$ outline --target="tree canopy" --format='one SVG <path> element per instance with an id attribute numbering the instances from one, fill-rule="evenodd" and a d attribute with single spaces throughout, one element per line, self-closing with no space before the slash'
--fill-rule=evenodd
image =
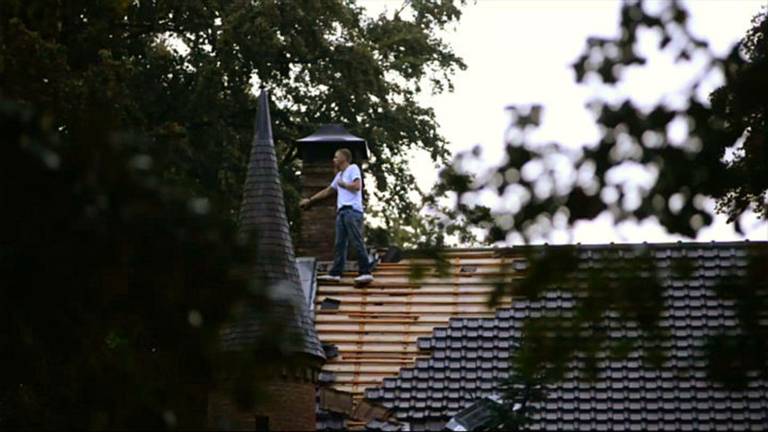
<path id="1" fill-rule="evenodd" d="M 53 4 L 43 1 L 7 1 L 0 8 L 3 24 L 3 93 L 6 98 L 29 102 L 51 114 L 61 134 L 76 134 L 72 127 L 83 106 L 104 106 L 121 113 L 114 127 L 146 136 L 144 151 L 167 168 L 162 178 L 193 188 L 205 196 L 220 195 L 234 216 L 240 196 L 255 110 L 254 86 L 269 86 L 274 104 L 272 115 L 290 220 L 296 232 L 300 164 L 294 140 L 312 133 L 320 123 L 343 122 L 351 131 L 367 140 L 372 154 L 368 169 L 376 181 L 376 194 L 392 211 L 407 219 L 415 210 L 406 185 L 415 183 L 406 158 L 413 148 L 427 151 L 434 161 L 446 162 L 449 155 L 431 109 L 418 104 L 415 96 L 424 89 L 439 92 L 451 88 L 451 73 L 466 66 L 436 34 L 459 19 L 461 9 L 453 2 L 406 1 L 400 9 L 371 18 L 353 1 L 258 1 L 232 0 L 220 2 L 152 1 L 133 2 L 114 0 L 96 3 L 81 1 Z"/>
<path id="2" fill-rule="evenodd" d="M 766 130 L 766 107 L 768 103 L 766 40 L 768 21 L 764 10 L 754 18 L 753 25 L 744 38 L 724 57 L 719 56 L 690 30 L 687 10 L 678 2 L 666 2 L 653 12 L 642 2 L 626 1 L 621 10 L 619 34 L 616 38 L 589 38 L 584 52 L 573 64 L 576 83 L 591 81 L 615 88 L 628 68 L 641 66 L 646 62 L 638 50 L 639 32 L 649 29 L 659 34 L 659 49 L 674 54 L 680 63 L 705 58 L 704 65 L 689 87 L 681 89 L 683 102 L 663 101 L 651 109 L 643 109 L 628 97 L 616 102 L 600 93 L 588 103 L 600 131 L 600 139 L 577 151 L 561 144 L 530 142 L 530 131 L 540 123 L 542 106 L 510 107 L 513 121 L 509 128 L 504 161 L 486 173 L 463 172 L 464 161 L 479 154 L 462 154 L 443 172 L 437 190 L 458 192 L 456 210 L 471 216 L 474 225 L 486 229 L 491 242 L 540 238 L 554 227 L 572 227 L 577 221 L 594 219 L 604 211 L 610 212 L 616 222 L 654 218 L 671 233 L 691 237 L 714 220 L 706 204 L 707 197 L 715 199 L 717 211 L 726 215 L 740 233 L 739 217 L 750 209 L 763 219 L 768 218 Z M 517 203 L 512 210 L 495 212 L 465 205 L 481 192 L 490 193 Z M 724 85 L 709 95 L 702 95 L 699 88 L 704 80 L 719 75 L 724 76 Z M 651 179 L 639 185 L 619 173 L 632 170 L 642 172 Z M 684 139 L 679 139 L 674 129 L 683 130 Z"/>
<path id="3" fill-rule="evenodd" d="M 583 54 L 572 64 L 576 83 L 596 82 L 607 88 L 618 87 L 628 67 L 642 67 L 646 60 L 639 51 L 640 32 L 650 30 L 658 36 L 659 50 L 674 54 L 680 63 L 703 59 L 704 65 L 689 87 L 681 89 L 682 101 L 665 100 L 646 110 L 627 97 L 617 102 L 599 93 L 589 104 L 600 132 L 600 139 L 577 151 L 563 144 L 532 142 L 530 131 L 540 124 L 543 106 L 510 107 L 513 120 L 506 135 L 505 158 L 486 172 L 476 174 L 465 169 L 465 161 L 481 157 L 480 149 L 458 155 L 452 164 L 441 172 L 435 195 L 451 191 L 457 194 L 452 210 L 486 233 L 490 242 L 542 242 L 553 229 L 572 228 L 577 221 L 589 221 L 608 210 L 616 222 L 654 218 L 668 231 L 691 238 L 714 219 L 706 200 L 715 199 L 715 211 L 726 215 L 740 233 L 739 217 L 752 210 L 764 221 L 768 216 L 768 122 L 767 9 L 763 9 L 754 17 L 750 31 L 724 57 L 717 54 L 691 31 L 688 12 L 678 1 L 655 3 L 655 9 L 642 1 L 625 1 L 621 8 L 617 38 L 589 38 Z M 616 360 L 641 347 L 645 364 L 658 368 L 665 362 L 664 336 L 658 325 L 664 306 L 659 274 L 647 251 L 613 269 L 610 265 L 586 272 L 589 282 L 579 286 L 573 282 L 579 262 L 576 246 L 546 247 L 543 253 L 525 255 L 531 265 L 522 280 L 498 284 L 490 302 L 493 306 L 505 294 L 531 300 L 540 298 L 549 290 L 566 290 L 578 299 L 567 316 L 550 316 L 525 321 L 520 347 L 515 350 L 511 377 L 501 388 L 506 400 L 499 419 L 504 428 L 515 429 L 525 426 L 536 399 L 544 397 L 547 385 L 558 381 L 572 369 L 576 358 L 583 362 L 582 378 L 594 379 L 600 375 L 597 352 L 608 352 Z M 766 324 L 758 319 L 767 312 L 765 254 L 754 253 L 742 279 L 726 274 L 713 289 L 718 296 L 733 303 L 740 327 L 737 332 L 709 337 L 704 341 L 709 377 L 729 388 L 744 388 L 751 379 L 766 377 Z M 625 346 L 614 346 L 599 330 L 610 313 L 642 330 Z M 504 211 L 475 205 L 480 194 L 492 195 L 508 204 Z M 722 75 L 724 84 L 709 95 L 699 90 L 704 80 Z M 692 266 L 684 258 L 672 261 L 673 275 L 684 278 Z M 625 170 L 641 170 L 651 181 L 638 183 L 626 180 Z M 683 129 L 683 140 L 674 129 Z"/>
<path id="4" fill-rule="evenodd" d="M 59 133 L 51 116 L 6 100 L 0 102 L 0 123 L 5 134 L 0 153 L 0 204 L 5 210 L 0 218 L 0 311 L 4 324 L 0 347 L 5 354 L 0 362 L 0 429 L 199 428 L 205 423 L 205 396 L 215 384 L 215 368 L 225 360 L 218 355 L 218 326 L 234 317 L 233 307 L 241 302 L 252 305 L 276 331 L 269 339 L 255 342 L 253 351 L 231 360 L 236 367 L 241 360 L 266 367 L 275 359 L 263 353 L 280 338 L 280 325 L 269 318 L 271 300 L 261 285 L 243 278 L 255 255 L 238 237 L 236 227 L 218 203 L 164 183 L 138 144 L 115 135 L 114 129 L 94 127 L 74 141 Z M 253 395 L 254 388 L 248 387 L 244 393 Z"/>
<path id="5" fill-rule="evenodd" d="M 4 354 L 0 394 L 0 428 L 116 428 L 201 427 L 206 393 L 212 388 L 215 366 L 224 360 L 245 384 L 274 359 L 264 354 L 280 344 L 280 325 L 268 322 L 271 300 L 259 284 L 243 278 L 243 267 L 258 259 L 237 237 L 234 223 L 243 185 L 256 111 L 255 87 L 268 85 L 273 96 L 272 119 L 290 221 L 296 221 L 300 169 L 294 140 L 309 134 L 321 123 L 340 122 L 368 141 L 372 155 L 369 165 L 380 199 L 405 218 L 415 209 L 402 189 L 413 182 L 406 156 L 415 147 L 426 151 L 438 162 L 449 156 L 431 110 L 418 104 L 415 95 L 426 88 L 438 92 L 451 88 L 450 74 L 465 65 L 436 34 L 459 19 L 460 10 L 454 2 L 411 1 L 389 14 L 370 17 L 353 1 L 290 0 L 286 1 L 72 1 L 12 0 L 0 3 L 0 115 L 5 135 L 0 152 L 0 203 L 3 209 L 0 243 L 0 311 L 6 323 L 0 342 Z M 273 331 L 246 358 L 222 359 L 215 351 L 217 330 L 243 302 L 253 304 Z M 250 398 L 247 389 L 235 388 L 239 400 Z"/>

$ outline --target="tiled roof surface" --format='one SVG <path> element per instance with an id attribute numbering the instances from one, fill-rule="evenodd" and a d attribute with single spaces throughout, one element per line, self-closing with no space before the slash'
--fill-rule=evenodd
<path id="1" fill-rule="evenodd" d="M 314 325 L 303 292 L 288 227 L 272 135 L 267 92 L 263 90 L 259 100 L 259 110 L 256 122 L 256 132 L 253 142 L 244 188 L 240 217 L 240 231 L 246 234 L 255 233 L 255 244 L 259 259 L 253 271 L 257 277 L 262 277 L 275 291 L 274 296 L 283 306 L 274 311 L 277 317 L 286 323 L 290 336 L 287 340 L 296 341 L 285 347 L 289 352 L 306 354 L 324 359 L 323 350 L 315 332 Z M 260 331 L 260 323 L 265 319 L 257 312 L 246 312 L 242 319 L 222 332 L 222 342 L 225 347 L 236 348 L 254 341 Z"/>
<path id="2" fill-rule="evenodd" d="M 746 277 L 747 249 L 757 250 L 768 269 L 768 243 L 729 243 L 725 244 L 689 244 L 617 246 L 583 246 L 578 248 L 581 270 L 604 267 L 610 260 L 629 260 L 640 247 L 650 249 L 664 292 L 664 306 L 660 326 L 669 332 L 669 358 L 660 370 L 644 366 L 637 351 L 620 361 L 602 361 L 603 375 L 595 382 L 567 379 L 549 388 L 550 393 L 534 416 L 532 430 L 768 430 L 768 383 L 755 379 L 745 391 L 727 391 L 707 379 L 705 358 L 702 349 L 703 337 L 736 328 L 738 324 L 731 301 L 718 298 L 713 289 L 721 276 Z M 390 408 L 399 421 L 409 423 L 412 430 L 440 430 L 454 414 L 480 398 L 498 391 L 497 383 L 507 377 L 510 352 L 526 318 L 563 313 L 575 301 L 572 293 L 555 290 L 538 301 L 515 300 L 511 307 L 498 310 L 495 315 L 476 318 L 456 316 L 446 325 L 435 328 L 428 337 L 418 338 L 417 346 L 429 354 L 400 369 L 396 377 L 384 377 L 382 385 L 368 388 L 366 398 Z M 610 318 L 605 321 L 612 339 L 637 338 L 638 328 Z M 670 270 L 674 258 L 687 257 L 692 265 L 689 273 L 680 277 Z M 766 293 L 768 282 L 762 278 L 754 288 Z M 761 321 L 764 336 L 768 336 L 768 315 Z M 466 295 L 465 286 L 459 283 L 457 301 Z M 360 361 L 353 370 L 365 370 L 369 364 Z M 410 333 L 403 333 L 397 337 L 410 340 Z"/>
<path id="3" fill-rule="evenodd" d="M 431 335 L 434 328 L 447 325 L 451 317 L 466 316 L 493 316 L 493 311 L 487 308 L 486 301 L 493 287 L 485 278 L 516 277 L 514 269 L 507 269 L 507 273 L 498 273 L 501 263 L 515 263 L 515 257 L 497 258 L 492 251 L 464 251 L 447 251 L 448 266 L 445 275 L 436 275 L 433 261 L 424 260 L 408 260 L 397 263 L 380 263 L 374 273 L 376 280 L 364 288 L 357 288 L 352 285 L 352 279 L 357 273 L 344 273 L 341 283 L 320 283 L 316 296 L 315 315 L 317 332 L 322 343 L 336 345 L 339 355 L 328 360 L 322 371 L 332 372 L 334 378 L 332 386 L 336 389 L 352 393 L 357 402 L 361 399 L 366 388 L 378 386 L 385 377 L 395 377 L 402 367 L 412 366 L 418 357 L 427 354 L 420 351 L 417 345 L 418 338 Z M 427 267 L 425 277 L 415 282 L 409 280 L 410 270 L 419 265 Z M 318 429 L 332 428 L 320 421 Z M 350 427 L 363 425 L 351 420 Z"/>
<path id="4" fill-rule="evenodd" d="M 494 280 L 520 277 L 527 267 L 520 248 L 498 252 L 483 250 L 448 251 L 448 274 L 435 276 L 433 264 L 411 260 L 395 264 L 381 264 L 374 283 L 366 288 L 353 288 L 350 274 L 339 284 L 319 285 L 317 299 L 317 331 L 323 343 L 336 345 L 340 354 L 329 361 L 324 371 L 333 373 L 332 387 L 352 393 L 358 402 L 365 387 L 370 401 L 384 403 L 399 420 L 411 423 L 412 428 L 440 429 L 455 412 L 496 389 L 495 384 L 507 374 L 506 361 L 524 318 L 565 310 L 574 299 L 566 292 L 555 292 L 535 303 L 516 299 L 511 308 L 499 310 L 495 315 L 484 306 Z M 623 361 L 604 361 L 605 379 L 589 385 L 572 379 L 554 387 L 534 428 L 631 429 L 696 429 L 767 428 L 766 383 L 756 380 L 746 392 L 728 392 L 704 379 L 704 361 L 699 350 L 702 336 L 736 326 L 732 305 L 716 296 L 712 288 L 723 275 L 744 277 L 747 249 L 759 250 L 765 262 L 767 243 L 729 243 L 725 244 L 696 244 L 580 246 L 581 270 L 596 269 L 633 259 L 633 251 L 648 247 L 664 289 L 665 309 L 661 325 L 670 332 L 671 356 L 661 371 L 644 366 L 635 352 Z M 608 321 L 612 338 L 633 338 L 638 329 Z M 683 278 L 672 272 L 674 260 L 686 256 L 693 266 Z M 427 264 L 426 277 L 414 283 L 406 277 L 416 264 Z M 353 420 L 347 423 L 350 428 L 361 428 L 365 423 Z M 695 413 L 696 420 L 689 423 L 690 413 Z"/>

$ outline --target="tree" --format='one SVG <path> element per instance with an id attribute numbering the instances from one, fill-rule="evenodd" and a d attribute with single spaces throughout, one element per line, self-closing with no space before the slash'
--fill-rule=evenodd
<path id="1" fill-rule="evenodd" d="M 438 202 L 440 197 L 421 194 L 419 190 L 421 206 L 414 207 L 414 212 L 404 217 L 385 208 L 375 209 L 368 212 L 375 218 L 379 218 L 385 221 L 384 226 L 373 226 L 366 230 L 367 243 L 382 247 L 395 247 L 418 250 L 422 253 L 432 250 L 431 257 L 438 258 L 438 252 L 445 247 L 460 245 L 464 247 L 478 246 L 483 243 L 472 229 L 466 214 L 449 208 Z M 483 206 L 468 214 L 488 211 Z"/>
<path id="2" fill-rule="evenodd" d="M 414 208 L 402 188 L 413 183 L 405 155 L 413 148 L 425 149 L 435 161 L 444 161 L 448 154 L 431 110 L 419 105 L 414 98 L 425 87 L 437 92 L 451 88 L 450 73 L 465 65 L 435 33 L 458 20 L 461 12 L 454 2 L 406 2 L 393 15 L 370 18 L 352 1 L 293 0 L 289 1 L 76 1 L 60 3 L 10 0 L 0 3 L 0 105 L 6 141 L 0 150 L 1 204 L 4 208 L 0 247 L 0 309 L 8 324 L 0 340 L 4 353 L 0 394 L 0 426 L 12 428 L 200 427 L 201 397 L 212 387 L 213 371 L 222 361 L 244 381 L 276 359 L 264 354 L 278 351 L 282 330 L 269 313 L 272 300 L 257 282 L 243 280 L 241 268 L 258 258 L 236 239 L 234 225 L 252 136 L 256 85 L 270 86 L 275 104 L 272 113 L 289 217 L 297 212 L 299 167 L 294 140 L 314 131 L 319 123 L 342 122 L 368 141 L 373 157 L 370 166 L 381 198 L 407 220 Z M 221 358 L 214 348 L 218 328 L 243 303 L 251 303 L 263 313 L 269 336 L 243 357 Z M 248 401 L 253 389 L 234 388 L 236 399 Z"/>
<path id="3" fill-rule="evenodd" d="M 0 204 L 5 209 L 0 220 L 0 308 L 4 330 L 0 336 L 0 348 L 5 354 L 0 362 L 0 429 L 201 428 L 205 423 L 206 395 L 216 385 L 214 372 L 225 364 L 248 385 L 234 390 L 243 397 L 258 397 L 257 379 L 246 379 L 278 360 L 275 347 L 284 339 L 282 323 L 271 315 L 273 301 L 259 281 L 244 277 L 257 256 L 237 235 L 237 228 L 219 202 L 166 184 L 139 142 L 105 126 L 76 124 L 78 139 L 58 132 L 54 118 L 28 107 L 4 100 L 0 104 L 0 123 L 5 134 L 0 153 Z M 235 306 L 246 303 L 261 314 L 264 328 L 271 328 L 248 352 L 221 357 L 218 343 L 220 324 L 236 318 Z M 79 108 L 83 121 L 98 117 L 110 126 L 115 112 L 93 106 Z"/>
<path id="4" fill-rule="evenodd" d="M 439 135 L 433 111 L 416 103 L 416 95 L 427 87 L 438 93 L 451 88 L 450 73 L 466 66 L 435 33 L 458 20 L 461 12 L 454 2 L 407 1 L 390 16 L 369 17 L 351 0 L 318 1 L 314 0 L 267 1 L 233 0 L 219 2 L 155 1 L 110 1 L 102 2 L 77 1 L 59 5 L 44 1 L 6 1 L 0 8 L 3 25 L 1 58 L 4 97 L 34 104 L 50 114 L 62 134 L 76 134 L 72 124 L 81 113 L 78 107 L 96 104 L 112 107 L 120 112 L 119 124 L 126 132 L 146 135 L 143 149 L 166 168 L 162 178 L 190 187 L 205 196 L 220 195 L 234 217 L 240 196 L 255 110 L 254 86 L 267 85 L 272 91 L 274 106 L 272 115 L 288 211 L 294 234 L 298 227 L 299 162 L 294 140 L 313 132 L 320 123 L 341 122 L 368 141 L 373 156 L 368 166 L 376 181 L 377 197 L 406 220 L 416 210 L 407 193 L 414 180 L 407 164 L 407 154 L 414 149 L 426 150 L 434 161 L 446 162 L 448 155 L 443 137 Z"/>
<path id="5" fill-rule="evenodd" d="M 641 1 L 625 1 L 622 6 L 618 38 L 589 38 L 584 54 L 573 64 L 577 83 L 592 79 L 611 87 L 618 84 L 626 67 L 643 65 L 645 60 L 638 52 L 638 31 L 651 28 L 659 34 L 660 49 L 674 52 L 680 62 L 696 57 L 708 59 L 699 77 L 684 91 L 685 104 L 662 104 L 645 111 L 628 99 L 617 104 L 598 98 L 589 102 L 601 132 L 599 141 L 578 152 L 571 151 L 559 143 L 531 143 L 528 132 L 539 124 L 542 106 L 511 107 L 513 121 L 509 129 L 505 161 L 483 174 L 468 173 L 463 167 L 466 159 L 479 157 L 479 149 L 472 154 L 460 154 L 441 174 L 434 193 L 456 192 L 453 210 L 466 216 L 473 226 L 486 231 L 490 242 L 542 240 L 553 227 L 566 228 L 581 220 L 590 220 L 609 210 L 616 222 L 654 218 L 670 232 L 691 237 L 714 219 L 705 205 L 707 197 L 716 199 L 716 209 L 737 225 L 741 214 L 752 209 L 764 220 L 768 215 L 768 126 L 766 119 L 768 108 L 767 10 L 759 12 L 745 38 L 722 59 L 709 49 L 707 42 L 696 38 L 688 27 L 688 13 L 678 1 L 662 2 L 654 13 Z M 583 364 L 582 378 L 593 379 L 600 374 L 596 353 L 605 349 L 616 359 L 642 346 L 646 364 L 660 366 L 664 359 L 664 337 L 657 327 L 663 307 L 662 290 L 653 261 L 643 252 L 617 267 L 608 264 L 604 269 L 581 270 L 574 246 L 562 246 L 527 255 L 530 269 L 523 280 L 498 284 L 489 302 L 494 306 L 504 293 L 535 301 L 553 289 L 566 290 L 578 299 L 568 314 L 526 321 L 520 350 L 515 357 L 513 377 L 524 383 L 548 384 L 562 379 L 576 355 Z M 706 341 L 710 378 L 733 388 L 743 388 L 754 376 L 764 377 L 768 366 L 765 325 L 758 318 L 767 312 L 765 255 L 754 253 L 746 277 L 725 275 L 715 288 L 719 296 L 734 301 L 739 321 L 739 334 L 713 336 Z M 639 335 L 630 345 L 612 345 L 601 324 L 608 311 L 623 323 L 639 329 Z M 481 192 L 517 200 L 517 210 L 504 212 L 469 206 Z M 653 180 L 646 186 L 616 180 L 616 174 L 628 168 L 643 170 Z M 725 77 L 725 84 L 704 100 L 698 90 L 704 78 L 719 72 Z M 686 139 L 679 143 L 669 134 L 673 123 L 686 126 Z M 508 413 L 507 427 L 518 427 L 527 420 L 524 414 Z M 678 259 L 673 272 L 684 276 L 690 269 L 690 264 Z M 515 400 L 521 393 L 511 384 L 504 391 L 506 399 Z M 586 275 L 587 284 L 573 283 L 576 273 Z"/>
<path id="6" fill-rule="evenodd" d="M 682 92 L 687 96 L 683 106 L 662 103 L 650 110 L 643 110 L 628 99 L 616 104 L 597 98 L 590 102 L 602 135 L 599 141 L 578 152 L 570 151 L 558 143 L 531 143 L 527 133 L 539 124 L 541 107 L 510 107 L 513 119 L 509 130 L 505 161 L 473 182 L 462 168 L 463 159 L 474 156 L 467 154 L 459 155 L 453 165 L 442 172 L 438 191 L 454 190 L 458 193 L 456 209 L 461 210 L 465 197 L 484 190 L 496 192 L 499 196 L 512 191 L 519 202 L 519 211 L 494 214 L 488 211 L 474 224 L 488 230 L 490 242 L 502 241 L 513 237 L 527 241 L 558 225 L 563 227 L 594 218 L 604 211 L 610 211 L 616 222 L 654 218 L 671 233 L 691 237 L 714 220 L 705 205 L 706 198 L 715 198 L 718 212 L 726 214 L 740 232 L 739 216 L 751 209 L 764 219 L 768 216 L 768 185 L 764 173 L 768 167 L 766 148 L 766 110 L 768 87 L 763 78 L 768 72 L 765 43 L 768 24 L 765 10 L 755 17 L 752 28 L 741 42 L 724 58 L 720 58 L 689 31 L 687 11 L 677 2 L 665 2 L 658 13 L 649 13 L 642 2 L 628 1 L 622 6 L 619 37 L 615 39 L 589 38 L 584 54 L 573 64 L 577 82 L 594 79 L 613 87 L 620 81 L 623 69 L 646 62 L 637 51 L 638 32 L 646 27 L 660 33 L 660 47 L 676 54 L 680 62 L 697 56 L 709 59 L 697 79 Z M 710 95 L 710 102 L 701 99 L 698 89 L 703 79 L 719 72 L 725 77 L 725 85 Z M 615 177 L 620 170 L 640 169 L 653 179 L 647 187 Z M 685 129 L 687 138 L 681 143 L 671 136 L 672 123 Z M 526 171 L 534 168 L 541 175 L 531 176 Z"/>

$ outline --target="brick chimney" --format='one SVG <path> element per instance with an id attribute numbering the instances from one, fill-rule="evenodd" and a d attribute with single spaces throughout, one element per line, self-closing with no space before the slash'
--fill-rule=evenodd
<path id="1" fill-rule="evenodd" d="M 341 148 L 349 148 L 353 154 L 353 162 L 360 166 L 369 157 L 365 139 L 350 134 L 341 124 L 327 124 L 322 126 L 313 134 L 297 141 L 300 157 L 303 162 L 302 174 L 303 196 L 309 197 L 328 186 L 335 175 L 332 160 L 335 152 Z M 314 203 L 310 210 L 301 212 L 301 231 L 297 247 L 297 256 L 312 256 L 320 260 L 333 260 L 335 234 L 336 198 Z"/>

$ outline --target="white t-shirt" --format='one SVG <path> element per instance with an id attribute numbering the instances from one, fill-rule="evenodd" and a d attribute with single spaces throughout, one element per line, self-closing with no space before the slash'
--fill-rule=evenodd
<path id="1" fill-rule="evenodd" d="M 330 186 L 337 191 L 337 210 L 344 206 L 352 206 L 353 209 L 363 212 L 362 195 L 362 188 L 358 191 L 354 192 L 338 186 L 337 183 L 340 178 L 346 183 L 352 183 L 356 178 L 362 180 L 360 169 L 356 164 L 350 164 L 344 171 L 336 174 Z"/>

